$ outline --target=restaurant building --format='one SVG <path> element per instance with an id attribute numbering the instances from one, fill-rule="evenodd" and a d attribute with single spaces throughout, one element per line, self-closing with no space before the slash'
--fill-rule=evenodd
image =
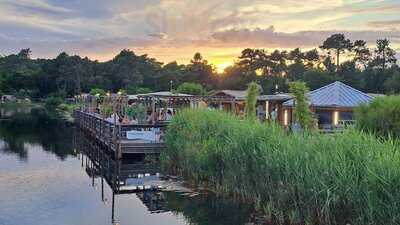
<path id="1" fill-rule="evenodd" d="M 371 96 L 341 82 L 337 81 L 330 84 L 310 92 L 307 95 L 309 102 L 310 108 L 318 122 L 318 126 L 323 129 L 334 128 L 341 125 L 354 122 L 354 109 L 361 104 L 366 104 L 372 101 L 374 97 Z M 283 126 L 289 126 L 295 120 L 293 112 L 293 108 L 295 107 L 295 100 L 291 99 L 283 103 Z"/>
<path id="2" fill-rule="evenodd" d="M 232 112 L 240 116 L 244 116 L 246 94 L 246 90 L 222 90 L 214 93 L 206 99 L 209 106 L 215 108 L 228 112 Z M 287 100 L 292 99 L 291 95 L 283 93 L 278 94 L 270 95 L 262 95 L 258 96 L 257 101 L 256 109 L 258 117 L 260 121 L 273 120 L 279 121 L 283 126 L 283 108 L 282 104 Z"/>

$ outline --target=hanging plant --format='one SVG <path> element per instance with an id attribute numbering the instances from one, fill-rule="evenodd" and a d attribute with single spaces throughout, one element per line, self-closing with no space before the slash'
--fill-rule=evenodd
<path id="1" fill-rule="evenodd" d="M 126 110 L 126 113 L 130 120 L 131 119 L 135 118 L 137 119 L 139 123 L 145 122 L 146 120 L 147 110 L 147 106 L 146 108 L 143 104 L 140 104 L 136 105 L 128 106 Z"/>

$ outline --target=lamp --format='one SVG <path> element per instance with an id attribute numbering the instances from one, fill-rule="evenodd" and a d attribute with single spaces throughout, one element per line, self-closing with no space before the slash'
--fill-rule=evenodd
<path id="1" fill-rule="evenodd" d="M 284 112 L 284 126 L 288 126 L 288 110 L 285 109 Z"/>
<path id="2" fill-rule="evenodd" d="M 334 111 L 333 114 L 333 123 L 334 125 L 338 125 L 339 119 L 339 112 L 338 111 Z"/>

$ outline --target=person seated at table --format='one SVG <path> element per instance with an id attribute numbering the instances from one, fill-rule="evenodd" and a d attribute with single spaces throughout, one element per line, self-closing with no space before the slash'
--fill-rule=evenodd
<path id="1" fill-rule="evenodd" d="M 167 121 L 170 121 L 172 119 L 173 115 L 171 110 L 169 108 L 165 117 L 166 122 Z"/>
<path id="2" fill-rule="evenodd" d="M 147 122 L 151 122 L 152 118 L 151 117 L 151 113 L 152 112 L 148 111 L 146 116 L 146 120 Z"/>
<path id="3" fill-rule="evenodd" d="M 157 118 L 156 113 L 154 112 L 148 111 L 147 116 L 146 122 L 147 121 L 149 123 L 153 123 Z"/>
<path id="4" fill-rule="evenodd" d="M 135 118 L 137 117 L 133 117 L 131 121 L 130 122 L 131 125 L 134 125 L 139 123 L 137 119 Z"/>
<path id="5" fill-rule="evenodd" d="M 108 122 L 114 123 L 115 120 L 118 124 L 120 118 L 119 117 L 116 113 L 112 113 L 114 114 L 110 114 L 112 115 L 106 119 Z"/>
<path id="6" fill-rule="evenodd" d="M 158 119 L 160 121 L 164 121 L 166 118 L 166 114 L 164 109 L 162 109 Z"/>
<path id="7" fill-rule="evenodd" d="M 121 124 L 128 125 L 130 124 L 130 120 L 127 118 L 129 117 L 123 116 L 121 122 Z"/>

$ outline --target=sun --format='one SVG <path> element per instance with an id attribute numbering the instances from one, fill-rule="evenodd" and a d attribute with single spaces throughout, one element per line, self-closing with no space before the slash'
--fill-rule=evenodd
<path id="1" fill-rule="evenodd" d="M 231 62 L 222 62 L 217 64 L 216 65 L 216 69 L 217 73 L 223 73 L 227 67 L 231 66 L 234 64 Z"/>

